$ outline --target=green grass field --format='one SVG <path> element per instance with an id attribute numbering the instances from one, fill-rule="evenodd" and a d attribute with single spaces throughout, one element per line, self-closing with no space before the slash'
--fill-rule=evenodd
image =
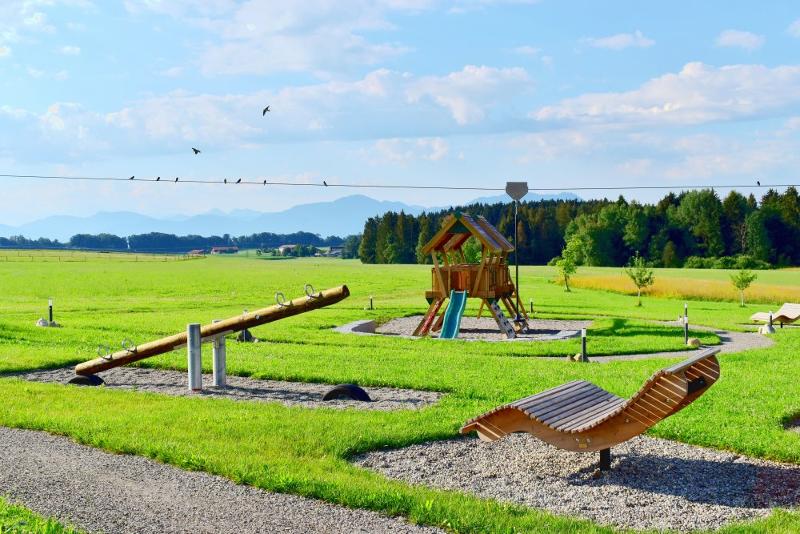
<path id="1" fill-rule="evenodd" d="M 384 447 L 395 447 L 454 436 L 463 421 L 495 405 L 580 377 L 625 397 L 638 389 L 644 379 L 670 360 L 614 362 L 602 365 L 570 364 L 557 357 L 578 352 L 578 340 L 519 344 L 423 340 L 348 336 L 330 331 L 331 327 L 362 318 L 384 319 L 425 312 L 423 293 L 431 278 L 427 266 L 367 266 L 334 258 L 260 262 L 257 258 L 217 257 L 201 261 L 140 263 L 90 261 L 79 263 L 0 263 L 0 373 L 67 365 L 94 357 L 98 343 L 118 347 L 124 338 L 139 343 L 182 330 L 188 322 L 206 322 L 272 304 L 277 290 L 289 297 L 301 295 L 305 282 L 319 289 L 347 283 L 353 296 L 335 306 L 254 329 L 254 334 L 269 341 L 264 344 L 228 344 L 229 373 L 266 378 L 332 383 L 349 382 L 442 391 L 448 394 L 437 405 L 420 411 L 376 412 L 371 411 L 291 408 L 276 404 L 171 397 L 100 388 L 96 389 L 30 383 L 11 378 L 0 379 L 0 425 L 45 430 L 113 451 L 142 455 L 190 469 L 203 470 L 267 489 L 315 497 L 350 506 L 371 509 L 462 532 L 515 531 L 613 532 L 606 527 L 457 493 L 409 486 L 352 466 L 347 460 L 352 454 Z M 800 386 L 795 378 L 800 367 L 800 328 L 778 331 L 773 348 L 722 356 L 722 379 L 693 405 L 651 429 L 650 435 L 800 464 L 800 435 L 782 430 L 784 421 L 800 413 Z M 683 299 L 645 297 L 642 308 L 628 295 L 584 288 L 565 294 L 548 268 L 522 268 L 521 293 L 525 303 L 533 297 L 538 317 L 598 319 L 589 334 L 589 354 L 648 352 L 682 350 L 682 330 L 645 321 L 674 319 L 683 311 Z M 740 307 L 734 302 L 691 300 L 690 317 L 695 324 L 742 329 L 750 315 L 764 306 Z M 800 515 L 788 512 L 774 515 L 768 521 L 727 528 L 726 533 L 800 530 Z M 178 352 L 143 361 L 142 365 L 185 370 L 185 354 Z M 34 321 L 45 314 L 49 296 L 56 298 L 56 318 L 62 329 L 36 329 Z M 719 341 L 716 336 L 695 332 L 711 344 Z M 376 310 L 363 310 L 373 295 Z"/>
<path id="2" fill-rule="evenodd" d="M 79 534 L 80 531 L 65 526 L 51 518 L 46 518 L 34 513 L 23 507 L 9 503 L 0 496 L 0 534 L 25 534 L 29 533 L 50 534 Z"/>

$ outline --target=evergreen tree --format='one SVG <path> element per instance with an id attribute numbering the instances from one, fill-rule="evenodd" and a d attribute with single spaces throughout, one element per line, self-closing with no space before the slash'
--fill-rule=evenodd
<path id="1" fill-rule="evenodd" d="M 376 254 L 377 232 L 377 220 L 374 218 L 370 218 L 366 221 L 358 251 L 359 257 L 362 263 L 373 264 L 377 262 Z"/>

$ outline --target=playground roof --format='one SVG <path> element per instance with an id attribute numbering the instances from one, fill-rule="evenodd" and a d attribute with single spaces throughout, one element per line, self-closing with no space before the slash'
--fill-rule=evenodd
<path id="1" fill-rule="evenodd" d="M 513 245 L 492 225 L 483 216 L 473 217 L 457 212 L 446 218 L 442 227 L 422 249 L 423 253 L 428 254 L 433 251 L 446 252 L 459 249 L 470 236 L 474 236 L 485 248 L 494 253 L 506 253 L 514 250 Z"/>

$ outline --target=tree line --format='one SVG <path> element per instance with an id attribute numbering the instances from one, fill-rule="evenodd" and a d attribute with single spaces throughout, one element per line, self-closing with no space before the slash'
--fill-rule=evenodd
<path id="1" fill-rule="evenodd" d="M 637 253 L 653 266 L 672 267 L 722 267 L 726 268 L 800 265 L 800 197 L 796 188 L 790 187 L 783 194 L 771 189 L 758 200 L 753 194 L 746 196 L 733 190 L 722 199 L 715 190 L 708 189 L 668 194 L 655 204 L 627 201 L 622 195 L 616 200 L 549 200 L 520 203 L 517 224 L 519 262 L 525 264 L 546 264 L 559 259 L 568 242 L 578 264 L 599 266 L 623 266 Z M 366 220 L 357 254 L 363 263 L 429 263 L 431 259 L 420 254 L 420 248 L 432 238 L 451 209 L 417 215 L 391 212 Z M 510 203 L 472 204 L 459 208 L 465 213 L 484 216 L 511 240 L 514 234 L 514 207 Z"/>
<path id="2" fill-rule="evenodd" d="M 345 241 L 336 235 L 323 238 L 319 235 L 307 232 L 299 232 L 288 234 L 277 234 L 266 232 L 236 237 L 225 234 L 221 236 L 210 236 L 206 237 L 197 235 L 180 236 L 155 232 L 143 234 L 137 234 L 124 237 L 106 233 L 94 234 L 76 234 L 65 243 L 44 238 L 29 239 L 22 236 L 0 237 L 0 247 L 9 248 L 72 249 L 171 253 L 183 253 L 196 249 L 206 250 L 213 247 L 228 246 L 236 246 L 242 248 L 273 249 L 285 244 L 295 244 L 310 247 L 341 246 Z"/>

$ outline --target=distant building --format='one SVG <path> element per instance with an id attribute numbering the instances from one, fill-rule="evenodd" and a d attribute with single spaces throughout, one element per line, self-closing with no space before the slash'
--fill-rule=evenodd
<path id="1" fill-rule="evenodd" d="M 327 255 L 331 257 L 341 257 L 343 254 L 343 246 L 331 246 L 329 250 Z"/>
<path id="2" fill-rule="evenodd" d="M 210 254 L 236 254 L 239 250 L 237 246 L 224 246 L 222 247 L 213 247 L 210 252 Z"/>
<path id="3" fill-rule="evenodd" d="M 287 255 L 294 251 L 298 246 L 299 245 L 291 244 L 286 244 L 278 247 L 278 252 L 283 256 Z"/>

